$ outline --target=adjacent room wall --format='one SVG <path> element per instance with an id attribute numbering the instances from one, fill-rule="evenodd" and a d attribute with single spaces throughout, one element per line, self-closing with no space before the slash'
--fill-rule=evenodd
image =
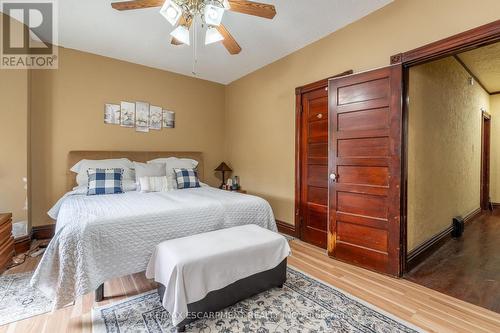
<path id="1" fill-rule="evenodd" d="M 491 146 L 490 150 L 491 154 L 490 158 L 490 198 L 491 202 L 496 203 L 500 203 L 500 94 L 490 95 L 490 109 L 488 110 L 492 116 L 491 121 Z"/>
<path id="2" fill-rule="evenodd" d="M 469 85 L 470 76 L 453 56 L 444 59 L 411 68 L 409 81 L 408 142 L 408 247 L 409 251 L 450 226 L 454 216 L 464 216 L 480 208 L 481 137 L 482 109 L 489 110 L 489 94 L 477 83 Z"/>
<path id="3" fill-rule="evenodd" d="M 22 178 L 27 177 L 28 135 L 28 90 L 29 74 L 28 70 L 4 70 L 0 69 L 0 122 L 2 126 L 0 133 L 0 150 L 1 154 L 0 163 L 0 213 L 9 212 L 13 214 L 13 222 L 27 221 L 27 211 L 25 207 L 27 193 L 25 188 L 25 184 Z M 4 14 L 0 13 L 0 28 L 2 25 Z"/>
<path id="4" fill-rule="evenodd" d="M 32 185 L 32 221 L 34 226 L 46 224 L 50 221 L 46 212 L 66 190 L 67 155 L 70 150 L 156 150 L 200 151 L 204 153 L 206 181 L 212 185 L 219 185 L 212 171 L 223 160 L 224 116 L 224 86 L 218 84 L 108 58 L 64 48 L 59 48 L 59 70 L 32 70 L 31 103 Z M 144 101 L 176 111 L 176 128 L 146 133 L 139 133 L 132 129 L 103 123 L 104 103 L 118 103 L 123 100 L 132 101 Z"/>
<path id="5" fill-rule="evenodd" d="M 237 175 L 241 176 L 241 183 L 249 192 L 261 195 L 270 201 L 277 219 L 289 223 L 294 223 L 294 200 L 295 88 L 350 69 L 357 72 L 388 65 L 391 56 L 496 20 L 500 11 L 500 1 L 494 0 L 469 1 L 465 0 L 396 0 L 395 2 L 340 30 L 282 59 L 230 84 L 226 89 L 226 157 Z"/>

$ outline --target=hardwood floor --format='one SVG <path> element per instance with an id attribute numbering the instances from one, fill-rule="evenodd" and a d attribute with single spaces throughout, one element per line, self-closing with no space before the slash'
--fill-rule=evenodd
<path id="1" fill-rule="evenodd" d="M 411 281 L 460 299 L 500 313 L 500 210 L 496 209 L 493 213 L 487 212 L 469 224 L 461 238 L 450 240 L 423 262 L 412 270 L 406 277 Z"/>
<path id="2" fill-rule="evenodd" d="M 325 251 L 300 241 L 295 240 L 290 242 L 293 254 L 289 259 L 289 264 L 300 270 L 370 303 L 381 309 L 431 332 L 500 332 L 500 315 L 485 309 L 458 300 L 448 296 L 405 280 L 392 278 L 336 261 L 326 256 Z M 111 303 L 154 288 L 154 284 L 145 279 L 143 273 L 112 280 L 105 284 L 105 300 L 95 305 L 92 293 L 78 299 L 74 305 L 54 312 L 42 315 L 0 327 L 0 333 L 23 332 L 51 333 L 62 332 L 91 332 L 91 310 L 93 306 Z M 29 258 L 24 264 L 6 272 L 13 273 L 33 270 L 39 259 Z"/>

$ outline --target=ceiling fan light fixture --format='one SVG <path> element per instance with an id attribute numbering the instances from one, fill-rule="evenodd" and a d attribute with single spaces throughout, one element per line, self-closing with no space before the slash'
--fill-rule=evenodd
<path id="1" fill-rule="evenodd" d="M 189 29 L 184 26 L 180 25 L 171 32 L 170 35 L 180 42 L 187 45 L 190 45 L 190 34 Z"/>
<path id="2" fill-rule="evenodd" d="M 205 41 L 205 45 L 207 45 L 218 42 L 224 40 L 224 36 L 214 27 L 209 27 L 206 32 Z"/>
<path id="3" fill-rule="evenodd" d="M 182 10 L 179 5 L 177 5 L 174 1 L 170 0 L 166 0 L 161 9 L 160 10 L 161 15 L 173 26 L 175 26 L 178 22 L 182 14 Z"/>
<path id="4" fill-rule="evenodd" d="M 204 15 L 205 23 L 208 25 L 215 26 L 219 26 L 221 23 L 224 12 L 225 11 L 223 7 L 218 6 L 211 4 L 209 4 L 205 6 Z"/>

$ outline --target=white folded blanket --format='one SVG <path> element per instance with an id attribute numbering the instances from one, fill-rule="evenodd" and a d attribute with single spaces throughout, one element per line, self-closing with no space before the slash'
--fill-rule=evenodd
<path id="1" fill-rule="evenodd" d="M 290 254 L 290 248 L 286 239 L 278 233 L 262 228 L 256 225 L 246 225 L 165 241 L 157 246 L 149 262 L 146 272 L 146 277 L 164 285 L 166 290 L 163 299 L 163 305 L 171 315 L 173 326 L 181 323 L 188 315 L 187 305 L 203 299 L 209 292 L 223 288 L 239 280 L 264 271 L 274 268 Z"/>

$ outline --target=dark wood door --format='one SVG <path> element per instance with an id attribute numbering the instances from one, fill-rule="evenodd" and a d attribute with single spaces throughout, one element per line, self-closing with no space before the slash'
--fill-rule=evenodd
<path id="1" fill-rule="evenodd" d="M 301 239 L 307 242 L 326 249 L 327 241 L 327 232 L 328 190 L 328 92 L 327 81 L 324 85 L 319 87 L 314 90 L 302 94 L 301 131 L 301 147 L 300 151 L 301 171 L 301 190 L 300 197 L 301 207 L 300 211 L 301 223 Z"/>
<path id="2" fill-rule="evenodd" d="M 402 67 L 398 65 L 390 67 L 330 80 L 329 89 L 330 138 L 329 143 L 329 217 L 328 250 L 330 255 L 338 259 L 390 275 L 399 276 L 401 272 L 400 230 L 400 206 L 402 112 Z"/>
<path id="3" fill-rule="evenodd" d="M 491 116 L 485 112 L 481 115 L 483 116 L 482 129 L 481 128 L 482 136 L 481 163 L 481 190 L 480 195 L 481 207 L 484 211 L 490 209 L 490 144 L 490 136 Z"/>

